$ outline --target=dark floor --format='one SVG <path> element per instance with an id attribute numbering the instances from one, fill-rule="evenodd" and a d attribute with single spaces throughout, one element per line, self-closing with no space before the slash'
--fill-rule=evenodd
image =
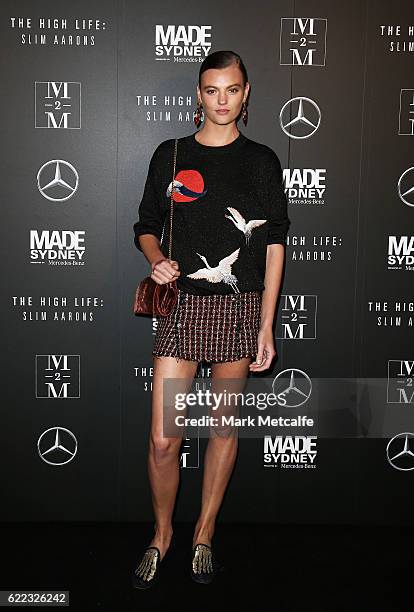
<path id="1" fill-rule="evenodd" d="M 357 527 L 218 525 L 213 543 L 218 559 L 226 568 L 212 585 L 194 584 L 189 575 L 192 525 L 175 524 L 177 547 L 166 560 L 160 582 L 147 591 L 136 591 L 130 585 L 130 574 L 141 553 L 152 537 L 153 524 L 16 524 L 0 525 L 2 560 L 0 590 L 70 590 L 70 609 L 133 610 L 151 611 L 179 607 L 188 612 L 203 610 L 219 612 L 218 607 L 270 610 L 274 612 L 306 612 L 312 609 L 339 612 L 388 610 L 392 612 L 413 610 L 412 575 L 414 562 L 412 531 L 411 527 Z"/>

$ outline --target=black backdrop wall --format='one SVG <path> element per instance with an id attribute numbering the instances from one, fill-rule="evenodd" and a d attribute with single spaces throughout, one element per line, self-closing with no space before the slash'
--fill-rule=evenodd
<path id="1" fill-rule="evenodd" d="M 238 125 L 248 137 L 273 147 L 282 162 L 292 224 L 286 251 L 286 270 L 275 328 L 278 358 L 268 376 L 289 376 L 293 370 L 298 381 L 346 380 L 354 390 L 344 402 L 340 390 L 317 408 L 315 438 L 318 453 L 310 469 L 285 469 L 293 464 L 287 451 L 286 465 L 265 461 L 264 439 L 241 439 L 238 463 L 220 517 L 222 521 L 345 523 L 412 523 L 411 503 L 406 503 L 413 475 L 412 316 L 414 169 L 413 165 L 414 23 L 410 2 L 245 1 L 197 3 L 87 0 L 83 2 L 5 2 L 1 3 L 2 139 L 2 264 L 4 344 L 1 438 L 2 520 L 149 520 L 152 515 L 146 464 L 152 377 L 151 350 L 156 321 L 134 317 L 131 306 L 136 285 L 148 271 L 147 261 L 134 247 L 132 231 L 152 151 L 162 140 L 195 132 L 193 120 L 199 64 L 208 52 L 232 48 L 244 57 L 251 85 L 248 126 Z M 190 439 L 183 449 L 177 520 L 194 520 L 199 509 L 204 439 Z M 199 376 L 210 377 L 209 364 L 201 364 Z"/>

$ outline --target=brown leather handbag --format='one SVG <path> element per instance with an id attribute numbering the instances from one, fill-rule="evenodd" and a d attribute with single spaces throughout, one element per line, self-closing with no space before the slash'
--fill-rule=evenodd
<path id="1" fill-rule="evenodd" d="M 134 302 L 133 311 L 136 315 L 153 315 L 166 316 L 171 313 L 177 303 L 178 295 L 178 289 L 176 279 L 168 283 L 159 284 L 150 277 L 152 276 L 147 276 L 141 281 L 136 290 Z M 172 232 L 174 179 L 175 175 L 178 139 L 175 139 L 174 151 L 173 174 L 171 188 L 170 211 L 169 253 L 168 257 L 171 262 L 172 256 Z M 162 242 L 163 236 L 161 236 L 161 244 Z"/>

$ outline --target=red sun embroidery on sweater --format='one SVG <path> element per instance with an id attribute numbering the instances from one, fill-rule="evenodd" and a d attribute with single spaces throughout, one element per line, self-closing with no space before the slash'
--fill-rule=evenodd
<path id="1" fill-rule="evenodd" d="M 177 202 L 191 202 L 197 200 L 206 194 L 208 190 L 204 190 L 204 179 L 198 170 L 181 170 L 176 174 L 174 182 L 173 200 Z"/>

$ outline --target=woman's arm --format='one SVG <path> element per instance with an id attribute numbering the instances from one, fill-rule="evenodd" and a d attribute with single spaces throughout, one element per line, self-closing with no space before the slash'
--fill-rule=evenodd
<path id="1" fill-rule="evenodd" d="M 267 161 L 263 164 L 264 171 L 262 181 L 262 190 L 264 201 L 268 207 L 268 218 L 269 228 L 267 240 L 266 265 L 264 282 L 265 288 L 262 293 L 261 326 L 258 336 L 258 350 L 256 361 L 250 364 L 250 371 L 262 371 L 269 368 L 276 353 L 273 335 L 273 324 L 276 305 L 280 290 L 285 254 L 285 248 L 287 235 L 290 224 L 287 207 L 287 198 L 284 187 L 282 170 L 279 158 L 273 150 L 269 148 Z"/>
<path id="2" fill-rule="evenodd" d="M 165 256 L 161 250 L 160 245 L 160 241 L 155 235 L 151 234 L 142 234 L 137 237 L 140 247 L 140 249 L 152 267 L 153 263 L 165 258 Z"/>
<path id="3" fill-rule="evenodd" d="M 266 269 L 264 284 L 265 288 L 262 293 L 261 328 L 272 328 L 274 319 L 276 304 L 279 294 L 283 269 L 285 249 L 284 245 L 280 244 L 272 244 L 267 246 Z"/>
<path id="4" fill-rule="evenodd" d="M 264 282 L 265 288 L 262 293 L 261 321 L 261 325 L 258 337 L 258 351 L 256 361 L 250 364 L 250 371 L 256 372 L 265 370 L 269 368 L 273 359 L 276 354 L 273 333 L 273 324 L 276 305 L 280 290 L 283 267 L 285 252 L 285 246 L 282 244 L 269 244 L 267 247 L 266 262 L 266 269 Z"/>
<path id="5" fill-rule="evenodd" d="M 164 284 L 177 279 L 181 274 L 178 262 L 174 260 L 168 260 L 162 252 L 160 248 L 160 241 L 156 236 L 149 234 L 143 234 L 138 237 L 141 249 L 151 266 L 151 278 L 159 284 Z"/>
<path id="6" fill-rule="evenodd" d="M 176 279 L 180 276 L 178 262 L 173 260 L 169 261 L 162 251 L 160 245 L 165 215 L 162 210 L 159 191 L 160 180 L 159 173 L 159 168 L 160 160 L 159 153 L 162 145 L 159 145 L 153 154 L 150 162 L 143 195 L 139 207 L 139 220 L 133 224 L 135 246 L 144 254 L 151 266 L 151 277 L 159 284 L 163 284 Z"/>

